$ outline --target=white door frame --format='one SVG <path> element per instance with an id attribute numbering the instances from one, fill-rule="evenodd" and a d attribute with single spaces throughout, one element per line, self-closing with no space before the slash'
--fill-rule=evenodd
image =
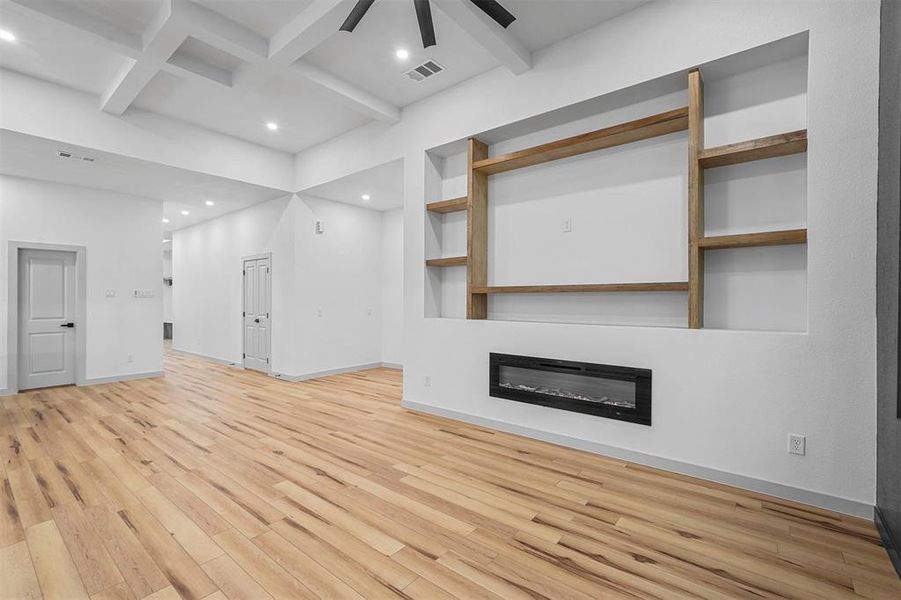
<path id="1" fill-rule="evenodd" d="M 248 260 L 268 259 L 270 272 L 270 277 L 268 278 L 270 311 L 269 324 L 270 329 L 268 355 L 269 357 L 269 368 L 268 372 L 272 373 L 272 316 L 273 312 L 272 305 L 272 252 L 267 252 L 242 257 L 240 266 L 242 271 L 241 286 L 242 309 L 241 326 L 242 354 L 242 361 L 241 365 L 243 369 L 247 369 L 244 363 L 245 347 L 244 325 L 245 299 L 244 291 L 245 281 L 243 274 L 244 268 L 244 263 Z"/>
<path id="2" fill-rule="evenodd" d="M 76 257 L 75 326 L 75 385 L 86 385 L 86 267 L 86 248 L 82 246 L 11 241 L 8 245 L 7 330 L 7 386 L 6 393 L 14 394 L 18 392 L 18 357 L 19 351 L 18 318 L 19 308 L 18 304 L 19 258 L 20 250 L 44 250 L 74 253 Z"/>

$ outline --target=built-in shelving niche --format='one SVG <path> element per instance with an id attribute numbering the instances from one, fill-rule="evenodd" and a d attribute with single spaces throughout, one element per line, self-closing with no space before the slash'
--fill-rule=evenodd
<path id="1" fill-rule="evenodd" d="M 487 286 L 474 286 L 469 292 L 487 292 L 487 319 L 681 327 L 689 326 L 689 162 L 687 120 L 676 123 L 690 103 L 687 70 L 569 107 L 473 136 L 488 145 L 489 160 L 476 167 L 491 174 L 487 178 L 488 249 Z M 702 315 L 704 328 L 805 332 L 807 321 L 806 143 L 807 35 L 801 34 L 700 66 L 703 82 L 703 144 L 699 159 L 704 174 L 703 293 Z M 467 317 L 467 139 L 427 151 L 426 160 L 426 317 Z M 672 124 L 672 132 L 650 131 L 653 136 L 529 166 L 529 156 L 498 165 L 495 157 L 653 116 Z M 743 155 L 726 146 L 752 140 L 760 142 Z M 565 220 L 572 220 L 572 232 L 563 232 Z M 759 239 L 740 235 L 763 232 Z"/>

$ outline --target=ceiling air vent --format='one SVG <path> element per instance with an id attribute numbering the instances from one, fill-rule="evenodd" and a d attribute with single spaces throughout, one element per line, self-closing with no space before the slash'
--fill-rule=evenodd
<path id="1" fill-rule="evenodd" d="M 96 158 L 90 157 L 77 155 L 70 152 L 60 150 L 62 151 L 57 151 L 57 155 L 61 158 L 70 159 L 88 162 L 95 162 Z"/>
<path id="2" fill-rule="evenodd" d="M 435 62 L 430 60 L 404 73 L 413 80 L 419 82 L 424 80 L 434 75 L 443 71 L 444 67 Z"/>

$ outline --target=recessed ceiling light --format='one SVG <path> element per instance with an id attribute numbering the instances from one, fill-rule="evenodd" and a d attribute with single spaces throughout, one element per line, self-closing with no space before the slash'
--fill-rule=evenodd
<path id="1" fill-rule="evenodd" d="M 11 43 L 16 41 L 16 36 L 10 32 L 6 30 L 0 29 L 0 40 L 6 41 Z"/>
<path id="2" fill-rule="evenodd" d="M 279 127 L 277 123 L 273 121 L 270 121 L 266 123 L 266 127 L 271 131 L 277 131 Z"/>
<path id="3" fill-rule="evenodd" d="M 167 218 L 162 218 L 162 223 L 169 223 L 169 219 Z"/>
<path id="4" fill-rule="evenodd" d="M 187 216 L 191 213 L 187 210 L 183 210 L 179 212 L 181 213 L 180 214 L 184 216 Z"/>
<path id="5" fill-rule="evenodd" d="M 206 201 L 205 202 L 206 206 L 214 206 L 214 201 L 208 200 Z"/>
<path id="6" fill-rule="evenodd" d="M 409 58 L 409 53 L 406 49 L 400 48 L 402 49 L 397 49 L 395 53 L 396 57 L 401 60 L 405 60 Z"/>
<path id="7" fill-rule="evenodd" d="M 362 200 L 366 201 L 370 200 L 370 195 L 368 194 L 364 194 L 361 196 Z"/>

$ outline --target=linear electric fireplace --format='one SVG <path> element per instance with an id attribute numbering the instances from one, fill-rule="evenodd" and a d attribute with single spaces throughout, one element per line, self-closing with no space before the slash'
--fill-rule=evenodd
<path id="1" fill-rule="evenodd" d="M 490 353 L 490 395 L 496 397 L 647 425 L 651 425 L 651 370 L 644 369 L 494 353 Z"/>

